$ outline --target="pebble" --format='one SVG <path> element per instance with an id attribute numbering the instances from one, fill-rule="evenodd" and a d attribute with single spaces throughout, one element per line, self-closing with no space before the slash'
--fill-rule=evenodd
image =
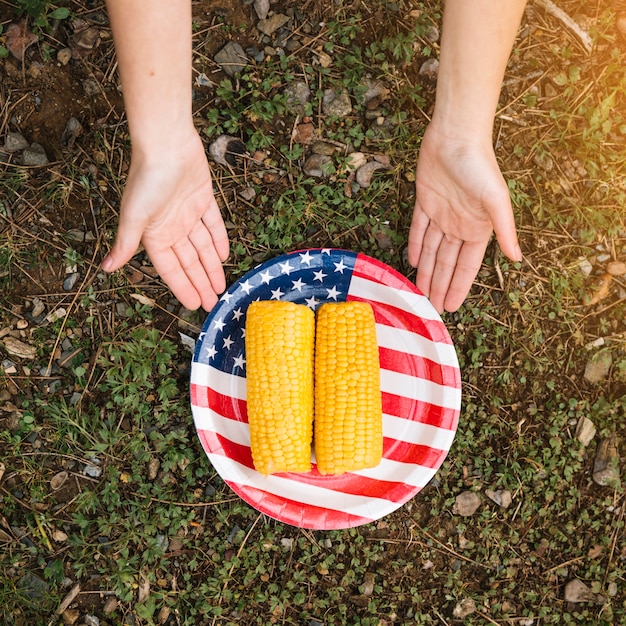
<path id="1" fill-rule="evenodd" d="M 598 445 L 594 462 L 593 473 L 592 477 L 595 483 L 601 486 L 611 486 L 619 483 L 620 479 L 619 457 L 617 436 L 613 434 L 611 436 L 601 439 Z"/>
<path id="2" fill-rule="evenodd" d="M 54 475 L 50 481 L 50 486 L 53 491 L 56 491 L 62 487 L 68 479 L 69 475 L 67 471 L 61 471 Z"/>
<path id="3" fill-rule="evenodd" d="M 104 615 L 108 615 L 112 613 L 117 609 L 118 605 L 118 599 L 114 596 L 109 596 L 105 602 L 103 608 Z"/>
<path id="4" fill-rule="evenodd" d="M 237 137 L 226 135 L 222 135 L 209 145 L 209 153 L 215 162 L 226 167 L 230 166 L 235 167 L 237 163 L 236 156 L 244 154 L 246 150 L 245 144 Z"/>
<path id="5" fill-rule="evenodd" d="M 29 148 L 25 148 L 22 153 L 22 164 L 26 166 L 33 166 L 38 167 L 47 165 L 49 161 L 44 148 L 39 143 L 33 142 Z"/>
<path id="6" fill-rule="evenodd" d="M 353 152 L 348 155 L 347 160 L 347 168 L 350 170 L 357 170 L 362 167 L 366 164 L 367 160 L 366 156 L 361 152 Z"/>
<path id="7" fill-rule="evenodd" d="M 254 0 L 254 8 L 257 15 L 260 20 L 266 20 L 270 7 L 270 0 Z"/>
<path id="8" fill-rule="evenodd" d="M 330 156 L 317 154 L 313 154 L 308 157 L 303 165 L 303 171 L 305 175 L 318 178 L 327 177 L 328 175 L 325 170 L 325 166 L 333 162 Z"/>
<path id="9" fill-rule="evenodd" d="M 93 478 L 99 478 L 102 473 L 102 468 L 98 466 L 89 464 L 84 466 L 83 473 L 86 475 Z"/>
<path id="10" fill-rule="evenodd" d="M 57 53 L 57 60 L 64 66 L 68 64 L 72 57 L 72 52 L 70 48 L 61 48 Z"/>
<path id="11" fill-rule="evenodd" d="M 245 200 L 248 201 L 252 201 L 256 196 L 256 192 L 253 186 L 248 186 L 241 191 L 239 195 Z"/>
<path id="12" fill-rule="evenodd" d="M 375 171 L 383 169 L 387 169 L 385 165 L 375 160 L 373 160 L 361 166 L 356 172 L 356 181 L 361 188 L 368 188 L 370 185 Z"/>
<path id="13" fill-rule="evenodd" d="M 312 153 L 319 155 L 331 156 L 336 152 L 336 148 L 333 144 L 323 141 L 315 141 L 311 148 Z"/>
<path id="14" fill-rule="evenodd" d="M 575 437 L 584 447 L 588 446 L 596 435 L 596 428 L 592 420 L 586 417 L 580 417 L 576 426 Z"/>
<path id="15" fill-rule="evenodd" d="M 584 379 L 591 384 L 597 384 L 603 381 L 608 376 L 612 363 L 612 356 L 611 352 L 607 350 L 603 350 L 592 357 L 586 364 L 584 374 Z"/>
<path id="16" fill-rule="evenodd" d="M 566 584 L 564 592 L 564 598 L 566 602 L 579 603 L 588 603 L 597 601 L 597 597 L 587 585 L 578 579 L 573 579 Z"/>
<path id="17" fill-rule="evenodd" d="M 480 498 L 474 491 L 465 491 L 457 495 L 453 509 L 456 514 L 466 517 L 471 516 L 477 511 L 481 503 Z"/>
<path id="18" fill-rule="evenodd" d="M 85 626 L 99 626 L 100 622 L 99 618 L 95 616 L 90 614 L 86 614 L 83 619 L 84 621 Z"/>
<path id="19" fill-rule="evenodd" d="M 3 149 L 6 152 L 13 153 L 28 148 L 29 144 L 27 140 L 19 133 L 13 132 L 9 132 L 6 137 Z"/>
<path id="20" fill-rule="evenodd" d="M 45 310 L 45 306 L 41 299 L 34 297 L 32 301 L 32 307 L 31 314 L 33 318 L 37 318 L 41 316 Z"/>
<path id="21" fill-rule="evenodd" d="M 64 291 L 68 291 L 68 292 L 73 290 L 81 274 L 77 272 L 73 272 L 64 280 L 63 287 Z"/>
<path id="22" fill-rule="evenodd" d="M 260 19 L 257 25 L 258 30 L 267 36 L 270 36 L 276 31 L 287 23 L 290 18 L 286 15 L 277 13 L 266 19 Z"/>
<path id="23" fill-rule="evenodd" d="M 607 272 L 613 276 L 622 276 L 626 275 L 626 263 L 619 261 L 613 261 L 607 264 Z"/>
<path id="24" fill-rule="evenodd" d="M 348 116 L 352 111 L 352 107 L 348 91 L 345 88 L 340 90 L 330 89 L 326 89 L 324 92 L 322 102 L 322 110 L 325 115 L 339 118 Z"/>
<path id="25" fill-rule="evenodd" d="M 439 68 L 439 61 L 435 58 L 429 58 L 420 66 L 419 73 L 420 76 L 424 76 L 425 78 L 434 79 L 437 77 Z"/>
<path id="26" fill-rule="evenodd" d="M 248 64 L 248 59 L 242 47 L 236 42 L 230 41 L 215 55 L 214 60 L 227 75 L 234 76 L 242 71 Z"/>
<path id="27" fill-rule="evenodd" d="M 512 502 L 512 493 L 508 490 L 496 490 L 486 489 L 484 494 L 488 497 L 499 506 L 505 509 L 509 508 Z"/>
<path id="28" fill-rule="evenodd" d="M 463 619 L 474 613 L 476 610 L 476 606 L 475 601 L 471 598 L 463 598 L 458 602 L 453 610 L 453 617 L 459 619 Z"/>
<path id="29" fill-rule="evenodd" d="M 311 96 L 311 91 L 307 83 L 300 81 L 296 81 L 296 82 L 289 84 L 285 89 L 283 93 L 286 99 L 286 106 L 294 113 L 302 115 L 305 113 L 305 108 Z"/>

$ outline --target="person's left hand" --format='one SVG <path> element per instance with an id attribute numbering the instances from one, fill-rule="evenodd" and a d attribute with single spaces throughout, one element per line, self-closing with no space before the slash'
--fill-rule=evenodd
<path id="1" fill-rule="evenodd" d="M 229 249 L 227 232 L 213 193 L 211 175 L 203 145 L 197 133 L 193 129 L 189 137 L 177 137 L 176 149 L 162 150 L 157 158 L 134 151 L 127 181 L 121 204 L 119 226 L 114 245 L 102 264 L 102 269 L 109 272 L 119 269 L 132 258 L 141 242 L 159 275 L 185 307 L 192 310 L 201 306 L 208 311 L 214 306 L 220 293 L 226 288 L 222 263 L 228 257 Z"/>

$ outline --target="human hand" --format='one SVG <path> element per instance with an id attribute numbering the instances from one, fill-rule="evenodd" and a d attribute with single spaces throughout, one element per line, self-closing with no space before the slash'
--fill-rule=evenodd
<path id="1" fill-rule="evenodd" d="M 480 268 L 486 248 L 494 230 L 503 253 L 515 261 L 522 261 L 522 255 L 518 242 L 508 188 L 498 166 L 492 146 L 469 142 L 465 143 L 443 135 L 433 126 L 428 127 L 421 144 L 416 177 L 416 201 L 409 235 L 408 256 L 410 264 L 417 267 L 416 285 L 429 299 L 438 312 L 455 311 L 464 301 Z"/>
<path id="2" fill-rule="evenodd" d="M 216 304 L 219 294 L 226 288 L 222 263 L 228 256 L 229 249 L 227 232 L 213 193 L 211 175 L 203 145 L 196 131 L 191 129 L 188 137 L 176 137 L 176 148 L 162 149 L 151 154 L 143 154 L 139 150 L 133 151 L 129 173 L 121 203 L 119 226 L 114 245 L 102 264 L 102 269 L 109 272 L 119 269 L 132 258 L 141 242 L 159 275 L 185 307 L 193 310 L 201 306 L 208 311 Z"/>

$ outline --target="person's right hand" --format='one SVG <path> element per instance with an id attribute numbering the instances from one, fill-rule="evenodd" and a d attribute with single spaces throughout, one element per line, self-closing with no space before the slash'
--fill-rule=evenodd
<path id="1" fill-rule="evenodd" d="M 208 311 L 214 306 L 220 293 L 225 289 L 225 278 L 222 263 L 228 256 L 229 249 L 227 232 L 213 193 L 211 175 L 203 144 L 192 125 L 184 136 L 176 135 L 174 145 L 162 146 L 145 154 L 138 149 L 133 151 L 128 178 L 121 202 L 119 226 L 114 246 L 101 265 L 106 272 L 114 271 L 129 261 L 136 252 L 141 240 L 157 272 L 184 306 L 193 310 L 201 306 Z M 169 136 L 168 129 L 163 129 L 163 137 Z"/>
<path id="2" fill-rule="evenodd" d="M 443 134 L 431 124 L 427 129 L 421 144 L 416 175 L 416 200 L 409 236 L 408 256 L 410 264 L 417 267 L 416 285 L 429 299 L 438 312 L 455 311 L 464 301 L 480 268 L 486 248 L 494 230 L 503 253 L 515 261 L 522 261 L 522 255 L 518 242 L 508 187 L 500 171 L 492 146 L 460 141 L 453 136 Z"/>

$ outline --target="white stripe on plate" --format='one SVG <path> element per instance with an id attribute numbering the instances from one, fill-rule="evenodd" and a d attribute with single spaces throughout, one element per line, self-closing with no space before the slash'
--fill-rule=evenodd
<path id="1" fill-rule="evenodd" d="M 193 414 L 194 422 L 197 430 L 203 430 L 216 432 L 234 443 L 250 447 L 250 433 L 248 424 L 224 417 L 210 408 L 202 407 L 194 407 Z"/>
<path id="2" fill-rule="evenodd" d="M 388 370 L 381 369 L 380 373 L 381 391 L 415 400 L 432 404 L 443 408 L 458 409 L 461 403 L 461 390 L 441 385 L 427 380 Z"/>
<path id="3" fill-rule="evenodd" d="M 192 365 L 190 383 L 206 387 L 210 387 L 218 391 L 224 395 L 228 395 L 239 400 L 246 400 L 247 394 L 246 379 L 243 377 L 224 372 L 212 366 L 195 361 Z"/>
<path id="4" fill-rule="evenodd" d="M 377 341 L 380 347 L 391 349 L 427 359 L 442 365 L 458 368 L 458 359 L 453 345 L 433 341 L 418 334 L 405 329 L 390 326 L 382 324 L 376 324 Z"/>
<path id="5" fill-rule="evenodd" d="M 401 290 L 354 275 L 351 279 L 348 293 L 353 295 L 384 304 L 394 306 L 419 316 L 424 319 L 439 321 L 441 323 L 441 319 L 430 302 L 425 296 L 417 294 L 413 292 Z"/>
<path id="6" fill-rule="evenodd" d="M 421 445 L 442 450 L 449 450 L 453 442 L 455 435 L 455 431 L 390 415 L 384 413 L 383 418 L 383 436 L 396 440 L 408 443 Z"/>
<path id="7" fill-rule="evenodd" d="M 378 480 L 389 480 L 392 476 L 394 482 L 400 482 L 413 487 L 422 488 L 429 482 L 438 470 L 438 468 L 432 468 L 411 463 L 403 463 L 383 458 L 378 466 L 374 468 L 354 472 L 354 474 Z"/>
<path id="8" fill-rule="evenodd" d="M 306 506 L 316 503 L 323 508 L 346 512 L 371 519 L 377 519 L 396 510 L 402 504 L 383 499 L 366 496 L 359 496 L 296 481 L 276 475 L 264 476 L 224 456 L 209 453 L 209 459 L 224 480 L 236 483 L 244 487 L 253 487 L 280 497 L 301 503 Z"/>

